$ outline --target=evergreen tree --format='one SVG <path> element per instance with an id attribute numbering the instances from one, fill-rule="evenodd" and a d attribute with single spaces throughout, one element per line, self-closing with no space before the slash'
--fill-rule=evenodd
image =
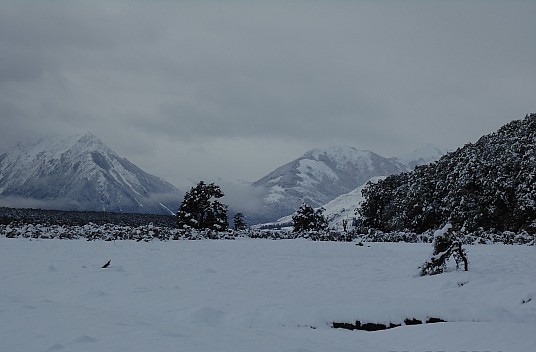
<path id="1" fill-rule="evenodd" d="M 244 217 L 243 213 L 239 212 L 240 213 L 236 213 L 233 218 L 234 225 L 234 229 L 237 230 L 243 230 L 247 228 L 247 225 L 245 221 L 244 222 Z"/>
<path id="2" fill-rule="evenodd" d="M 227 205 L 221 203 L 218 199 L 224 196 L 224 194 L 219 187 L 213 183 L 206 184 L 201 180 L 195 187 L 192 187 L 190 191 L 185 194 L 184 199 L 177 213 L 177 224 L 179 228 L 209 229 L 219 231 L 224 230 L 228 228 L 227 213 Z"/>
<path id="3" fill-rule="evenodd" d="M 323 217 L 324 208 L 320 208 L 315 210 L 309 205 L 303 202 L 297 211 L 292 217 L 294 225 L 294 232 L 307 231 L 316 231 L 325 230 L 327 227 L 327 222 L 324 216 Z"/>

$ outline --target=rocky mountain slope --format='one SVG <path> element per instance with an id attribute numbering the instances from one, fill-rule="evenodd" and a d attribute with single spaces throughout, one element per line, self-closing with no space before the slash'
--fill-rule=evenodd
<path id="1" fill-rule="evenodd" d="M 6 153 L 0 155 L 0 205 L 5 206 L 73 210 L 82 210 L 169 214 L 175 211 L 182 198 L 180 191 L 162 179 L 147 173 L 126 159 L 119 156 L 90 132 L 62 138 L 45 138 L 33 144 L 18 145 Z"/>

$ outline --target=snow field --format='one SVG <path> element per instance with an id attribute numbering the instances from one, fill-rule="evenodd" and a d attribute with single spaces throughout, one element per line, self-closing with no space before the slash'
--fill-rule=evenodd
<path id="1" fill-rule="evenodd" d="M 431 244 L 373 243 L 360 247 L 350 243 L 291 240 L 273 241 L 269 240 L 136 242 L 128 241 L 38 240 L 0 238 L 0 351 L 320 351 L 532 351 L 536 345 L 536 246 L 466 246 L 470 262 L 470 272 L 453 271 L 430 277 L 418 277 L 418 268 L 431 254 Z M 354 322 L 401 323 L 406 317 L 424 320 L 429 317 L 443 318 L 447 323 L 406 326 L 378 332 L 350 331 L 330 328 L 332 322 Z M 112 264 L 108 269 L 100 269 L 109 258 Z"/>

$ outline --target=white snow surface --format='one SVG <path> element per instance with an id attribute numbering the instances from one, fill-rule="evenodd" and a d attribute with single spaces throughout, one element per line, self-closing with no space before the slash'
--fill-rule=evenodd
<path id="1" fill-rule="evenodd" d="M 451 270 L 441 275 L 417 277 L 418 267 L 432 253 L 430 244 L 373 243 L 360 247 L 353 243 L 319 242 L 300 240 L 271 241 L 267 240 L 138 242 L 128 241 L 36 240 L 0 238 L 0 351 L 34 351 L 307 351 L 484 351 L 531 352 L 536 345 L 536 247 L 492 245 L 466 247 L 471 264 L 469 272 Z M 331 322 L 387 322 L 400 323 L 406 318 L 426 319 L 428 317 L 441 318 L 450 322 L 401 327 L 377 332 L 351 331 L 331 328 Z M 112 264 L 104 270 L 100 267 L 110 259 Z"/>

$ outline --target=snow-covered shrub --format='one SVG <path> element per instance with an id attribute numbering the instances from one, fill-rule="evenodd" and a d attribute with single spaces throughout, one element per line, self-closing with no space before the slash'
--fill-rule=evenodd
<path id="1" fill-rule="evenodd" d="M 463 262 L 464 270 L 468 271 L 468 262 L 466 253 L 462 246 L 461 242 L 457 240 L 452 230 L 452 225 L 449 223 L 441 229 L 436 231 L 434 235 L 433 250 L 433 256 L 420 267 L 420 276 L 440 274 L 445 271 L 447 262 L 452 255 L 456 263 L 456 269 L 458 269 Z"/>

